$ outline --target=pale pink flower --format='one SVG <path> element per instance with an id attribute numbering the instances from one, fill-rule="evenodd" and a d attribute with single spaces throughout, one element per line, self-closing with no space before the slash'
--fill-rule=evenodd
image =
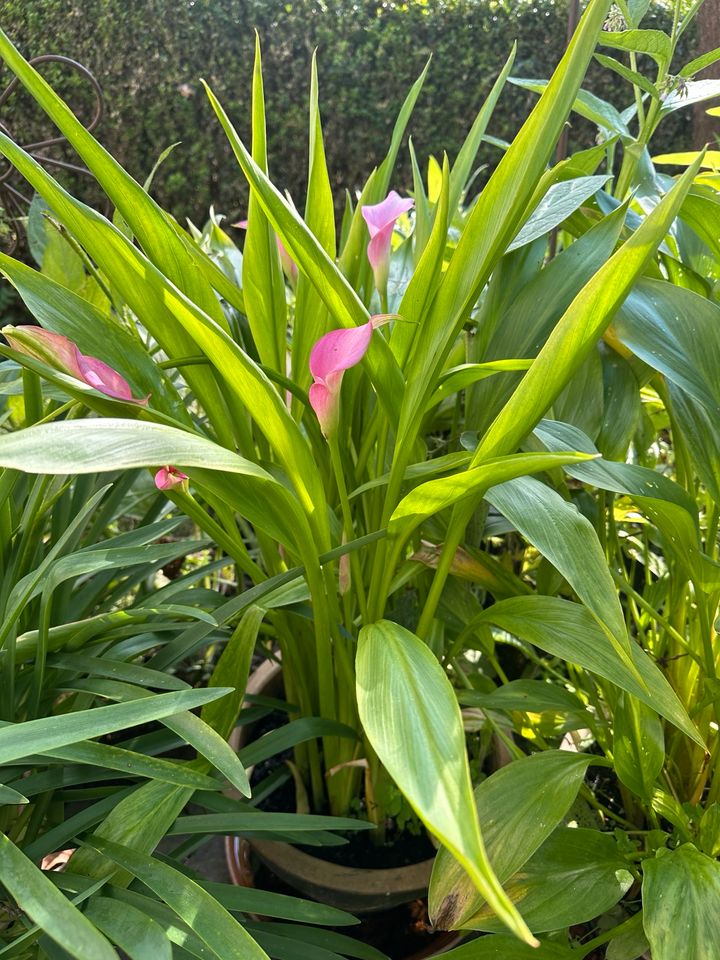
<path id="1" fill-rule="evenodd" d="M 310 354 L 309 365 L 314 381 L 309 390 L 309 400 L 318 418 L 323 434 L 327 437 L 336 429 L 339 412 L 339 400 L 342 378 L 345 371 L 362 360 L 369 347 L 374 329 L 390 319 L 395 315 L 378 315 L 370 318 L 367 323 L 359 326 L 334 330 L 326 334 L 315 343 Z"/>
<path id="2" fill-rule="evenodd" d="M 374 275 L 376 288 L 383 296 L 386 292 L 388 278 L 392 235 L 397 219 L 414 206 L 413 200 L 408 198 L 403 199 L 393 189 L 383 201 L 374 205 L 364 205 L 361 210 L 371 238 L 367 248 L 367 253 Z"/>

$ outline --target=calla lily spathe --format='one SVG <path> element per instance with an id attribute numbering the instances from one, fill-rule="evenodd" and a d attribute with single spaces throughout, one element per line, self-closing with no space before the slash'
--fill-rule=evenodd
<path id="1" fill-rule="evenodd" d="M 362 360 L 369 347 L 374 329 L 392 318 L 396 315 L 377 315 L 370 318 L 367 323 L 356 327 L 333 330 L 326 334 L 315 343 L 310 354 L 309 365 L 314 381 L 309 390 L 309 400 L 318 418 L 324 436 L 328 437 L 336 428 L 339 414 L 339 401 L 342 378 L 345 371 L 354 366 Z"/>
<path id="2" fill-rule="evenodd" d="M 373 271 L 376 288 L 382 297 L 386 294 L 388 277 L 392 235 L 397 219 L 414 207 L 413 199 L 400 197 L 393 189 L 383 201 L 374 205 L 364 205 L 361 210 L 371 238 L 367 248 L 367 255 Z"/>
<path id="3" fill-rule="evenodd" d="M 6 327 L 2 331 L 11 347 L 19 352 L 48 364 L 112 398 L 124 401 L 143 405 L 147 404 L 148 398 L 134 398 L 129 384 L 117 371 L 98 358 L 82 354 L 76 344 L 65 336 L 30 325 L 21 325 L 16 327 Z"/>

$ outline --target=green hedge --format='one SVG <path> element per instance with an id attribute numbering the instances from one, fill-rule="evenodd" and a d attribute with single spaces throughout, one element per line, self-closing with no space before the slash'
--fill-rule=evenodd
<path id="1" fill-rule="evenodd" d="M 154 193 L 175 214 L 202 220 L 210 204 L 234 217 L 246 208 L 245 187 L 198 80 L 202 76 L 210 82 L 244 136 L 247 132 L 254 29 L 258 28 L 263 46 L 272 177 L 301 201 L 306 167 L 306 101 L 311 53 L 318 46 L 321 95 L 329 164 L 337 190 L 357 188 L 383 154 L 399 104 L 431 52 L 434 62 L 410 127 L 419 154 L 455 152 L 516 37 L 519 45 L 514 74 L 526 77 L 546 77 L 563 52 L 566 32 L 567 0 L 384 0 L 159 0 L 4 0 L 0 21 L 25 54 L 62 53 L 84 62 L 104 86 L 107 112 L 98 135 L 111 151 L 136 177 L 143 178 L 167 144 L 182 140 L 157 177 Z M 535 95 L 511 86 L 503 96 L 489 132 L 510 139 L 534 103 Z M 596 93 L 624 106 L 629 98 L 621 80 L 594 66 L 587 85 Z M 662 128 L 658 148 L 689 144 L 690 111 L 680 111 Z M 15 135 L 21 138 L 45 128 L 23 107 L 21 95 L 6 107 Z M 80 110 L 84 94 L 73 81 L 46 67 L 45 72 Z M 656 3 L 646 25 L 667 26 L 669 17 L 666 6 Z M 593 132 L 580 121 L 573 121 L 572 138 L 576 143 L 589 143 Z M 405 154 L 394 185 L 406 189 L 411 183 Z M 488 146 L 480 160 L 491 164 L 498 154 Z"/>

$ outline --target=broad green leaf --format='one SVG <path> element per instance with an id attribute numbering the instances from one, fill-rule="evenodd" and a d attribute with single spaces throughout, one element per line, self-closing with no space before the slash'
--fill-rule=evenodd
<path id="1" fill-rule="evenodd" d="M 613 710 L 613 754 L 614 768 L 620 781 L 637 796 L 646 801 L 651 800 L 655 783 L 662 770 L 665 759 L 665 749 L 663 728 L 657 714 L 641 701 L 621 691 Z"/>
<path id="2" fill-rule="evenodd" d="M 642 892 L 644 929 L 651 947 L 653 960 L 677 960 L 681 957 L 691 957 L 695 960 L 714 960 L 720 940 L 720 862 L 701 853 L 689 842 L 671 852 L 664 849 L 660 850 L 655 858 L 643 861 L 643 879 Z"/>
<path id="3" fill-rule="evenodd" d="M 637 28 L 650 7 L 651 0 L 620 0 L 619 4 L 626 18 L 628 25 L 632 28 Z"/>
<path id="4" fill-rule="evenodd" d="M 78 711 L 58 717 L 48 717 L 9 725 L 0 729 L 0 764 L 10 763 L 28 755 L 66 746 L 88 738 L 97 737 L 132 726 L 166 718 L 223 696 L 230 691 L 222 687 L 211 690 L 188 690 L 148 696 L 142 700 Z"/>
<path id="5" fill-rule="evenodd" d="M 720 566 L 701 552 L 697 507 L 694 501 L 680 485 L 656 471 L 633 464 L 611 462 L 598 459 L 587 464 L 569 465 L 566 469 L 571 476 L 597 487 L 630 497 L 664 535 L 667 552 L 674 555 L 684 571 L 706 590 L 713 590 L 720 584 Z M 550 450 L 566 449 L 569 444 L 587 453 L 595 452 L 595 447 L 582 432 L 571 426 L 544 419 L 534 432 Z"/>
<path id="6" fill-rule="evenodd" d="M 173 909 L 203 941 L 219 960 L 268 960 L 267 956 L 238 922 L 199 885 L 176 870 L 150 857 L 95 836 L 91 845 L 100 852 L 131 873 Z"/>
<path id="7" fill-rule="evenodd" d="M 554 228 L 558 226 L 605 185 L 609 179 L 608 175 L 595 175 L 562 181 L 551 186 L 513 241 L 506 247 L 506 254 L 519 248 L 550 232 Z"/>
<path id="8" fill-rule="evenodd" d="M 347 957 L 362 960 L 387 960 L 386 956 L 370 945 L 333 931 L 316 929 L 305 925 L 272 923 L 248 923 L 248 928 L 261 942 L 266 943 L 272 955 L 289 960 L 343 960 Z"/>
<path id="9" fill-rule="evenodd" d="M 172 464 L 191 469 L 191 474 L 212 488 L 212 471 L 224 471 L 243 476 L 243 482 L 234 484 L 239 509 L 252 522 L 282 541 L 293 544 L 294 538 L 284 520 L 294 515 L 293 526 L 300 522 L 297 505 L 290 493 L 268 473 L 256 464 L 201 436 L 160 424 L 110 418 L 67 421 L 33 427 L 0 436 L 0 465 L 28 472 L 68 474 L 93 473 Z"/>
<path id="10" fill-rule="evenodd" d="M 548 458 L 541 454 L 517 454 L 486 462 L 474 469 L 460 472 L 447 477 L 429 481 L 413 489 L 397 506 L 390 520 L 390 530 L 401 529 L 405 533 L 420 524 L 424 519 L 465 498 L 527 473 L 545 471 L 562 465 L 587 459 L 587 455 L 570 452 L 563 452 Z"/>
<path id="11" fill-rule="evenodd" d="M 447 952 L 443 955 L 446 960 L 576 960 L 577 955 L 575 951 L 555 943 L 543 942 L 535 949 L 503 935 L 490 935 L 478 939 Z"/>
<path id="12" fill-rule="evenodd" d="M 572 107 L 573 111 L 596 125 L 602 130 L 612 135 L 628 140 L 632 139 L 626 123 L 619 111 L 613 105 L 585 89 L 579 89 Z M 510 78 L 510 82 L 521 88 L 531 90 L 539 94 L 544 94 L 549 85 L 546 80 Z"/>
<path id="13" fill-rule="evenodd" d="M 661 281 L 643 279 L 639 283 L 613 321 L 612 331 L 619 341 L 637 356 L 706 407 L 709 414 L 715 418 L 720 414 L 720 383 L 716 374 L 720 363 L 720 306 L 686 289 Z"/>
<path id="14" fill-rule="evenodd" d="M 461 715 L 453 689 L 444 671 L 429 648 L 413 634 L 398 624 L 387 620 L 361 628 L 356 662 L 358 709 L 363 728 L 376 754 L 423 822 L 457 860 L 460 872 L 490 904 L 504 924 L 526 942 L 534 944 L 534 939 L 518 913 L 511 908 L 488 860 L 475 811 Z"/>
<path id="15" fill-rule="evenodd" d="M 607 562 L 594 528 L 582 514 L 550 487 L 532 478 L 521 477 L 491 488 L 485 498 L 508 519 L 519 532 L 543 554 L 564 577 L 607 635 L 618 655 L 626 664 L 630 662 L 630 642 L 616 588 L 607 566 Z"/>
<path id="16" fill-rule="evenodd" d="M 671 38 L 660 30 L 633 29 L 619 32 L 602 31 L 598 42 L 602 45 L 625 51 L 631 51 L 648 55 L 654 59 L 662 72 L 668 67 L 673 53 L 673 46 Z"/>
<path id="17" fill-rule="evenodd" d="M 652 157 L 652 162 L 657 165 L 665 165 L 688 166 L 696 161 L 701 151 L 692 151 L 688 152 L 676 152 L 657 155 Z M 704 155 L 699 168 L 714 170 L 720 169 L 720 150 L 707 150 Z"/>
<path id="18" fill-rule="evenodd" d="M 209 687 L 232 687 L 234 692 L 221 701 L 214 701 L 204 706 L 201 715 L 202 720 L 217 732 L 223 739 L 227 739 L 234 728 L 242 706 L 259 628 L 265 615 L 265 610 L 257 606 L 251 606 L 244 614 L 231 636 L 213 671 L 208 683 Z"/>
<path id="19" fill-rule="evenodd" d="M 664 99 L 661 111 L 662 116 L 680 109 L 720 97 L 720 79 L 707 79 L 694 81 L 690 80 L 679 90 L 675 90 Z"/>
<path id="20" fill-rule="evenodd" d="M 0 833 L 0 876 L 3 884 L 23 912 L 55 942 L 68 951 L 71 957 L 81 960 L 117 960 L 117 954 L 108 941 L 93 925 L 54 885 L 4 834 Z"/>
<path id="21" fill-rule="evenodd" d="M 617 843 L 611 834 L 590 829 L 561 827 L 554 831 L 533 856 L 506 884 L 506 890 L 535 930 L 542 933 L 561 929 L 592 920 L 604 914 L 619 902 L 634 880 L 627 861 L 619 854 Z M 473 917 L 472 928 L 497 932 L 500 926 L 487 908 L 483 908 Z"/>
<path id="22" fill-rule="evenodd" d="M 433 405 L 469 386 L 497 373 L 521 371 L 527 370 L 532 363 L 531 359 L 503 359 L 480 363 L 466 363 L 450 369 L 443 374 L 437 389 L 431 398 L 429 405 Z"/>
<path id="23" fill-rule="evenodd" d="M 643 687 L 617 654 L 610 640 L 589 611 L 581 605 L 554 597 L 528 596 L 507 599 L 493 605 L 477 617 L 480 622 L 489 622 L 557 657 L 578 665 L 606 679 L 636 697 L 671 722 L 700 746 L 704 746 L 702 739 L 690 720 L 684 707 L 662 673 L 647 654 L 635 642 L 630 646 L 636 670 L 645 683 Z"/>
<path id="24" fill-rule="evenodd" d="M 172 948 L 161 927 L 152 919 L 130 904 L 121 904 L 107 897 L 93 897 L 85 911 L 87 918 L 123 951 L 132 960 L 172 960 Z"/>
<path id="25" fill-rule="evenodd" d="M 612 254 L 620 237 L 625 218 L 625 209 L 620 207 L 589 230 L 552 260 L 529 282 L 524 286 L 503 314 L 490 338 L 485 356 L 488 360 L 536 356 L 559 320 L 582 289 Z M 500 375 L 489 382 L 473 389 L 474 404 L 468 416 L 468 425 L 475 429 L 485 429 L 501 409 L 521 378 L 517 375 Z"/>
<path id="26" fill-rule="evenodd" d="M 7 805 L 21 805 L 29 802 L 25 796 L 17 791 L 6 785 L 0 784 L 0 806 Z"/>
<path id="27" fill-rule="evenodd" d="M 484 829 L 488 854 L 499 878 L 505 882 L 522 867 L 548 837 L 566 814 L 574 801 L 589 765 L 598 759 L 590 756 L 562 751 L 550 750 L 515 761 L 495 772 L 477 787 L 474 795 L 478 818 Z M 458 863 L 445 851 L 440 851 L 434 865 L 429 894 L 429 909 L 432 922 L 441 929 L 460 929 L 470 924 L 476 912 L 483 906 L 484 900 L 468 881 Z"/>

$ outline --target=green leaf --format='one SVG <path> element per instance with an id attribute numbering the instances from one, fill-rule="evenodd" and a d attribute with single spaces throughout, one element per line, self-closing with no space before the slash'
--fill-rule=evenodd
<path id="1" fill-rule="evenodd" d="M 273 756 L 279 755 L 298 744 L 320 736 L 337 736 L 353 739 L 357 739 L 357 731 L 351 727 L 333 720 L 315 717 L 303 717 L 286 724 L 264 735 L 256 741 L 242 748 L 238 754 L 245 765 L 249 767 Z"/>
<path id="2" fill-rule="evenodd" d="M 356 925 L 359 921 L 349 913 L 327 905 L 293 896 L 289 896 L 259 889 L 247 888 L 217 882 L 204 882 L 200 884 L 220 903 L 230 911 L 251 914 L 258 914 L 305 923 L 333 926 Z"/>
<path id="3" fill-rule="evenodd" d="M 693 77 L 697 73 L 720 60 L 720 46 L 703 54 L 692 60 L 682 68 L 679 75 L 685 78 Z"/>
<path id="4" fill-rule="evenodd" d="M 0 764 L 7 764 L 33 753 L 40 753 L 136 725 L 166 718 L 181 711 L 188 710 L 223 696 L 230 691 L 221 687 L 211 690 L 189 690 L 149 696 L 137 701 L 78 711 L 58 717 L 48 717 L 9 725 L 0 729 Z"/>
<path id="5" fill-rule="evenodd" d="M 498 456 L 515 450 L 551 404 L 588 355 L 639 277 L 648 265 L 677 215 L 698 168 L 694 164 L 674 187 L 654 208 L 641 225 L 596 274 L 577 296 L 553 330 L 534 363 L 483 438 L 475 454 L 473 464 L 477 465 L 484 459 Z"/>
<path id="6" fill-rule="evenodd" d="M 508 519 L 518 531 L 546 557 L 564 577 L 607 635 L 619 657 L 633 669 L 630 657 L 630 642 L 616 588 L 607 566 L 607 562 L 593 526 L 576 508 L 548 486 L 532 478 L 522 477 L 492 488 L 485 498 Z"/>
<path id="7" fill-rule="evenodd" d="M 568 452 L 548 458 L 541 454 L 517 454 L 487 462 L 478 467 L 424 483 L 415 488 L 400 501 L 390 520 L 390 531 L 401 529 L 406 534 L 428 517 L 472 495 L 485 491 L 498 484 L 527 473 L 543 471 L 568 463 L 586 459 L 587 455 Z"/>
<path id="8" fill-rule="evenodd" d="M 630 497 L 664 535 L 667 553 L 674 555 L 684 571 L 705 589 L 712 590 L 720 584 L 720 566 L 701 552 L 700 535 L 696 503 L 683 487 L 656 471 L 631 464 L 603 461 L 598 459 L 587 464 L 569 465 L 566 469 L 571 476 L 594 486 Z M 535 429 L 535 434 L 551 450 L 566 449 L 568 445 L 588 453 L 595 452 L 595 447 L 582 432 L 566 424 L 545 420 Z"/>
<path id="9" fill-rule="evenodd" d="M 600 35 L 599 41 L 601 45 L 632 52 L 646 54 L 655 60 L 661 71 L 665 71 L 669 65 L 673 52 L 673 44 L 671 38 L 661 30 L 637 29 L 618 32 L 603 31 Z"/>
<path id="10" fill-rule="evenodd" d="M 503 935 L 492 935 L 478 939 L 443 954 L 444 960 L 573 960 L 578 956 L 575 951 L 555 943 L 543 942 L 535 949 Z"/>
<path id="11" fill-rule="evenodd" d="M 250 808 L 247 812 L 206 814 L 179 817 L 168 831 L 167 835 L 202 834 L 243 834 L 301 833 L 331 830 L 350 831 L 361 831 L 371 829 L 373 825 L 367 821 L 348 818 L 288 813 L 269 813 Z"/>
<path id="12" fill-rule="evenodd" d="M 85 916 L 54 885 L 4 834 L 0 833 L 0 874 L 3 884 L 25 914 L 56 943 L 67 950 L 75 960 L 117 960 L 117 954 L 110 944 Z"/>
<path id="13" fill-rule="evenodd" d="M 474 790 L 478 818 L 484 829 L 488 854 L 499 877 L 504 883 L 523 866 L 552 832 L 570 808 L 575 799 L 588 767 L 599 758 L 564 751 L 548 750 L 513 762 L 492 774 Z M 470 925 L 476 913 L 483 905 L 483 899 L 468 881 L 458 863 L 445 851 L 440 851 L 434 865 L 429 894 L 429 909 L 432 922 L 441 929 L 460 929 Z"/>
<path id="14" fill-rule="evenodd" d="M 632 70 L 625 65 L 614 58 L 600 54 L 595 54 L 595 59 L 603 66 L 612 70 L 628 82 L 638 87 L 654 99 L 659 100 L 659 95 L 657 88 L 645 77 L 636 71 Z"/>
<path id="15" fill-rule="evenodd" d="M 130 904 L 121 904 L 107 897 L 93 897 L 84 913 L 89 920 L 112 940 L 132 960 L 172 960 L 172 948 L 161 927 L 152 919 Z"/>
<path id="16" fill-rule="evenodd" d="M 550 187 L 520 231 L 506 249 L 507 253 L 526 245 L 543 236 L 559 225 L 603 187 L 609 179 L 609 175 L 597 175 L 595 176 L 579 177 L 554 184 Z"/>
<path id="17" fill-rule="evenodd" d="M 28 472 L 59 474 L 81 474 L 160 466 L 167 463 L 187 468 L 202 482 L 213 488 L 213 471 L 223 471 L 242 476 L 244 481 L 233 485 L 238 509 L 252 522 L 283 542 L 294 544 L 295 537 L 286 521 L 292 514 L 299 523 L 297 503 L 287 489 L 258 465 L 201 436 L 160 424 L 110 418 L 69 421 L 36 426 L 0 436 L 0 465 Z"/>
<path id="18" fill-rule="evenodd" d="M 262 363 L 280 372 L 285 372 L 286 312 L 285 287 L 274 231 L 253 191 L 251 191 L 248 209 L 248 224 L 243 253 L 243 294 L 249 326 Z M 256 32 L 252 90 L 252 157 L 263 171 L 267 172 L 267 158 L 264 97 L 259 36 Z"/>
<path id="19" fill-rule="evenodd" d="M 677 960 L 681 957 L 691 957 L 695 960 L 714 960 L 720 940 L 720 863 L 699 852 L 693 845 L 688 843 L 671 852 L 661 849 L 655 859 L 648 859 L 643 862 L 643 879 L 642 892 L 644 929 L 651 947 L 653 960 Z"/>
<path id="20" fill-rule="evenodd" d="M 607 133 L 626 140 L 632 139 L 629 129 L 621 114 L 613 105 L 585 89 L 579 89 L 572 107 L 573 111 L 596 125 Z M 544 95 L 549 85 L 547 81 L 536 79 L 530 79 L 510 78 L 510 82 L 520 87 Z"/>
<path id="21" fill-rule="evenodd" d="M 387 620 L 361 628 L 356 662 L 358 711 L 366 734 L 376 754 L 427 828 L 442 842 L 504 923 L 519 937 L 532 944 L 534 939 L 517 911 L 511 908 L 487 857 L 474 806 L 462 719 L 453 689 L 444 671 L 429 648 L 413 634 L 398 624 Z"/>
<path id="22" fill-rule="evenodd" d="M 221 701 L 214 701 L 204 706 L 200 718 L 219 734 L 223 739 L 227 739 L 234 728 L 242 706 L 259 628 L 265 615 L 265 610 L 257 606 L 252 606 L 247 609 L 231 636 L 215 667 L 208 683 L 208 687 L 234 687 L 233 692 Z"/>
<path id="23" fill-rule="evenodd" d="M 656 712 L 637 699 L 621 691 L 613 710 L 613 758 L 615 770 L 620 781 L 644 801 L 651 801 L 655 782 L 662 770 L 665 759 L 665 749 L 663 728 Z"/>
<path id="24" fill-rule="evenodd" d="M 645 688 L 638 682 L 635 676 L 618 656 L 610 640 L 589 611 L 581 605 L 554 597 L 528 596 L 507 599 L 495 604 L 478 616 L 477 621 L 491 623 L 555 656 L 576 664 L 606 679 L 636 697 L 671 722 L 697 744 L 704 747 L 702 739 L 690 720 L 684 707 L 663 674 L 650 658 L 635 642 L 630 647 L 637 672 L 644 680 Z"/>
<path id="25" fill-rule="evenodd" d="M 495 710 L 519 711 L 537 713 L 548 711 L 555 713 L 576 713 L 585 711 L 585 706 L 576 695 L 556 683 L 537 680 L 529 680 L 517 679 L 504 684 L 489 693 L 472 690 L 463 690 L 458 692 L 458 699 L 461 704 L 480 707 L 484 709 Z"/>
<path id="26" fill-rule="evenodd" d="M 619 902 L 635 880 L 620 852 L 617 843 L 612 835 L 591 829 L 561 827 L 554 831 L 533 856 L 506 884 L 506 890 L 537 932 L 549 932 L 589 921 L 604 914 Z M 473 916 L 472 928 L 496 932 L 500 929 L 497 921 L 486 907 Z"/>
<path id="27" fill-rule="evenodd" d="M 267 956 L 240 924 L 204 889 L 178 871 L 150 857 L 95 836 L 90 845 L 136 877 L 174 910 L 203 941 L 219 960 L 268 960 Z"/>
<path id="28" fill-rule="evenodd" d="M 0 806 L 7 805 L 20 805 L 28 803 L 29 801 L 25 796 L 8 786 L 0 784 Z"/>
<path id="29" fill-rule="evenodd" d="M 408 387 L 404 398 L 397 438 L 397 448 L 402 450 L 408 434 L 416 430 L 419 411 L 424 411 L 429 395 L 433 390 L 449 350 L 476 302 L 492 271 L 527 216 L 527 207 L 559 137 L 593 52 L 598 34 L 610 4 L 605 0 L 594 0 L 588 6 L 571 42 L 548 87 L 518 135 L 503 156 L 473 208 L 423 326 L 423 340 L 417 340 L 407 371 Z"/>
<path id="30" fill-rule="evenodd" d="M 319 106 L 317 66 L 315 51 L 312 60 L 309 112 L 309 163 L 305 218 L 308 227 L 331 259 L 336 256 L 335 218 L 332 191 L 326 162 Z M 299 273 L 297 283 L 292 348 L 292 380 L 303 388 L 307 388 L 312 378 L 309 369 L 309 356 L 313 345 L 330 327 L 330 317 L 320 294 L 304 273 Z"/>
<path id="31" fill-rule="evenodd" d="M 250 787 L 244 766 L 226 740 L 194 714 L 188 711 L 184 711 L 163 718 L 164 725 L 177 734 L 226 777 L 233 786 L 245 796 L 250 796 Z M 140 702 L 153 695 L 144 689 L 117 681 L 109 680 L 76 680 L 67 688 L 95 693 L 100 696 L 123 701 Z M 217 688 L 225 693 L 229 692 L 228 688 Z M 209 697 L 208 701 L 216 698 Z"/>

